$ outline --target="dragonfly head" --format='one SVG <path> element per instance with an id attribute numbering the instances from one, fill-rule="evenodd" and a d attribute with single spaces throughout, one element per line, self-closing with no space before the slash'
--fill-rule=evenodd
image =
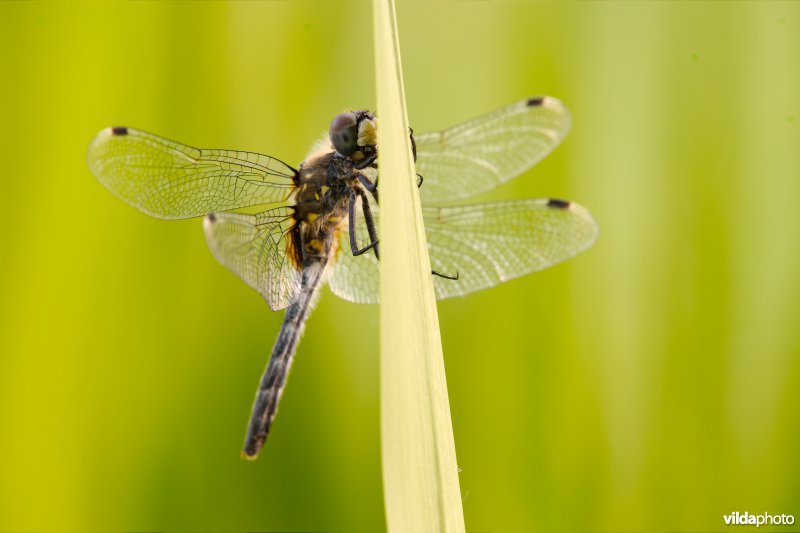
<path id="1" fill-rule="evenodd" d="M 376 152 L 377 138 L 377 126 L 374 114 L 364 110 L 341 113 L 334 118 L 330 126 L 330 139 L 336 151 L 341 155 L 354 161 L 358 161 Z"/>

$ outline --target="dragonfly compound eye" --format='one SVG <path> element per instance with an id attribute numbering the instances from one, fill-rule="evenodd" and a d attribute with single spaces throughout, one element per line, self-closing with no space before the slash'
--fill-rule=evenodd
<path id="1" fill-rule="evenodd" d="M 334 147 L 338 153 L 344 156 L 349 156 L 356 150 L 358 133 L 357 130 L 357 120 L 355 114 L 351 112 L 346 112 L 336 116 L 331 123 L 330 128 L 330 137 Z"/>

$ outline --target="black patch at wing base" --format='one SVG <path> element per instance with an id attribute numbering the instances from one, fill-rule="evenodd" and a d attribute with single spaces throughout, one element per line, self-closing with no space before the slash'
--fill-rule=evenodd
<path id="1" fill-rule="evenodd" d="M 118 136 L 123 136 L 128 134 L 128 130 L 127 127 L 112 127 L 111 131 L 113 135 Z"/>
<path id="2" fill-rule="evenodd" d="M 533 107 L 542 105 L 544 101 L 544 97 L 535 97 L 531 98 L 526 102 L 527 106 Z"/>

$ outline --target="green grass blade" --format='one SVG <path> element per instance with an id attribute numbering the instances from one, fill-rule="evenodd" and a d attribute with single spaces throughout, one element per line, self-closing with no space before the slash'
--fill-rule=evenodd
<path id="1" fill-rule="evenodd" d="M 381 308 L 380 312 L 382 461 L 385 504 L 388 529 L 392 531 L 465 531 L 454 443 L 436 305 L 409 137 L 394 7 L 393 0 L 374 0 L 374 23 L 379 124 L 381 208 Z"/>

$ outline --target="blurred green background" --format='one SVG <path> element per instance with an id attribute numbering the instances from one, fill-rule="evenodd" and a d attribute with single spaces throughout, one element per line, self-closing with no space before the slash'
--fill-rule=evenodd
<path id="1" fill-rule="evenodd" d="M 530 2 L 399 2 L 398 11 L 409 117 L 416 131 L 437 130 L 532 94 L 560 97 L 573 112 L 574 128 L 562 146 L 530 173 L 491 194 L 493 198 L 552 196 L 575 200 L 590 208 L 601 226 L 601 240 L 584 255 L 551 269 L 439 307 L 466 522 L 468 530 L 720 530 L 724 513 L 800 513 L 800 391 L 800 2 L 643 2 L 548 3 Z M 0 242 L 0 530 L 379 530 L 384 527 L 379 444 L 377 308 L 344 303 L 326 289 L 300 346 L 274 431 L 256 464 L 238 458 L 253 394 L 282 318 L 211 257 L 197 220 L 166 222 L 149 218 L 116 199 L 87 172 L 84 153 L 95 132 L 108 125 L 133 125 L 192 145 L 257 150 L 298 164 L 335 114 L 349 107 L 375 108 L 370 3 L 369 2 L 0 3 L 0 187 L 5 221 Z"/>

